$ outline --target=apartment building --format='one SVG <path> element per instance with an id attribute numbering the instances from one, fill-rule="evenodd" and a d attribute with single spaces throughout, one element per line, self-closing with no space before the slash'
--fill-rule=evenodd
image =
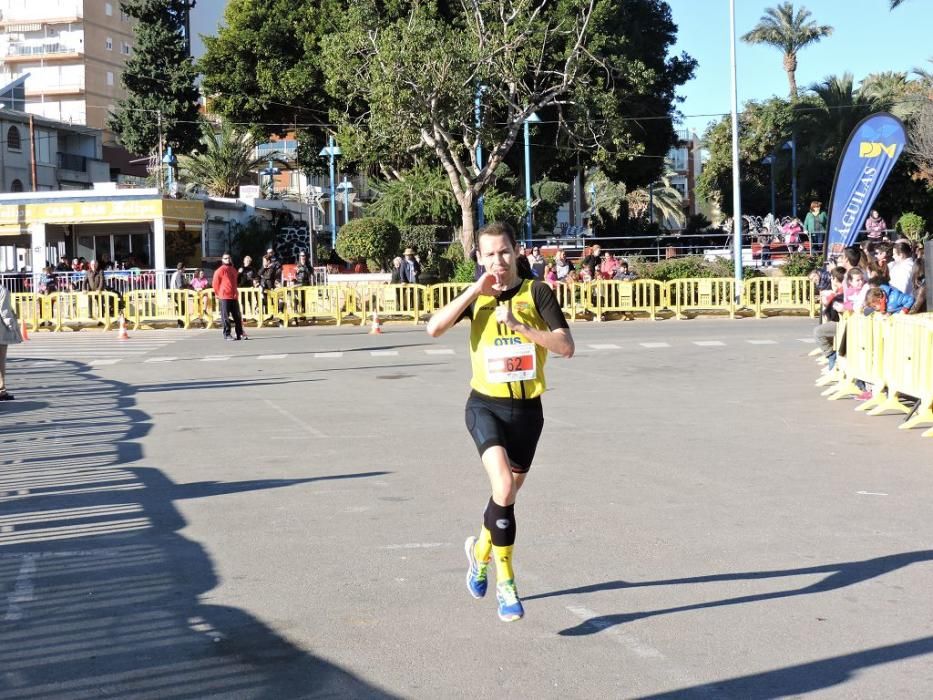
<path id="1" fill-rule="evenodd" d="M 9 83 L 25 75 L 25 111 L 52 120 L 103 129 L 105 142 L 112 142 L 112 135 L 106 131 L 108 112 L 125 93 L 120 84 L 120 77 L 126 61 L 131 54 L 134 40 L 132 19 L 121 10 L 119 0 L 0 0 L 0 84 Z"/>

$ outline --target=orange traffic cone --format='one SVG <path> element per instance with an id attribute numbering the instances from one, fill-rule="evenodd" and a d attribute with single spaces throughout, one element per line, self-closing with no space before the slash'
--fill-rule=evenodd
<path id="1" fill-rule="evenodd" d="M 128 340 L 129 338 L 126 328 L 125 317 L 121 312 L 119 319 L 119 323 L 118 340 Z"/>
<path id="2" fill-rule="evenodd" d="M 372 315 L 372 318 L 370 334 L 382 334 L 381 324 L 378 315 L 378 314 L 375 310 Z"/>
<path id="3" fill-rule="evenodd" d="M 30 340 L 28 332 L 28 326 L 25 319 L 21 319 L 21 331 L 22 341 L 26 341 Z"/>

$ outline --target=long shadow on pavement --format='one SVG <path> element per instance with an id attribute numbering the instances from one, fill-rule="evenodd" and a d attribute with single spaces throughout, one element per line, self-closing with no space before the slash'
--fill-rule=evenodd
<path id="1" fill-rule="evenodd" d="M 719 600 L 654 610 L 597 616 L 560 632 L 561 636 L 579 636 L 597 633 L 615 625 L 661 615 L 771 600 L 825 592 L 846 587 L 880 576 L 912 564 L 933 560 L 933 550 L 921 550 L 913 552 L 900 553 L 859 561 L 771 571 L 732 573 L 654 581 L 635 582 L 619 580 L 527 596 L 523 600 L 528 600 L 567 595 L 576 595 L 601 591 L 632 588 L 745 580 L 756 580 L 807 575 L 825 573 L 829 575 L 817 582 L 800 588 L 740 596 Z"/>
<path id="2" fill-rule="evenodd" d="M 371 472 L 284 480 L 268 479 L 230 483 L 205 482 L 175 484 L 153 467 L 127 466 L 144 458 L 139 440 L 150 431 L 150 417 L 135 406 L 134 387 L 95 376 L 84 364 L 64 362 L 42 368 L 15 361 L 9 364 L 19 399 L 0 410 L 0 698 L 84 697 L 191 698 L 391 697 L 365 681 L 291 643 L 242 609 L 203 603 L 199 598 L 219 584 L 212 562 L 203 547 L 179 534 L 185 524 L 174 501 L 257 489 L 282 488 L 318 480 L 364 478 L 385 473 Z"/>
<path id="3" fill-rule="evenodd" d="M 926 654 L 933 652 L 933 635 L 922 638 L 773 670 L 689 687 L 646 697 L 642 700 L 668 700 L 696 698 L 740 698 L 744 700 L 769 700 L 778 698 L 795 697 L 844 683 L 862 669 Z"/>

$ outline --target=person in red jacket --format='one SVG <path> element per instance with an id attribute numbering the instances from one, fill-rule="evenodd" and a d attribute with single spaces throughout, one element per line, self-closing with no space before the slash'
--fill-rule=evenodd
<path id="1" fill-rule="evenodd" d="M 243 329 L 242 317 L 238 301 L 237 283 L 238 275 L 236 268 L 232 264 L 231 254 L 225 252 L 222 257 L 222 265 L 215 271 L 212 281 L 212 287 L 220 306 L 220 311 L 223 327 L 223 336 L 225 340 L 249 340 Z M 230 318 L 231 314 L 234 322 L 236 337 L 231 337 Z"/>

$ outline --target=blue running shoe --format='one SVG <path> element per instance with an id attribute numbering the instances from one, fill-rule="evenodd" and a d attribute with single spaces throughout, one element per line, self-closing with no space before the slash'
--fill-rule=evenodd
<path id="1" fill-rule="evenodd" d="M 469 563 L 469 567 L 466 579 L 468 590 L 473 597 L 478 599 L 485 597 L 487 590 L 487 572 L 488 564 L 480 564 L 476 561 L 475 554 L 475 544 L 477 540 L 476 536 L 471 536 L 466 539 L 465 546 L 465 550 Z"/>
<path id="2" fill-rule="evenodd" d="M 505 622 L 515 621 L 521 619 L 524 614 L 523 607 L 518 595 L 514 580 L 507 580 L 497 584 L 498 615 L 500 619 Z"/>

